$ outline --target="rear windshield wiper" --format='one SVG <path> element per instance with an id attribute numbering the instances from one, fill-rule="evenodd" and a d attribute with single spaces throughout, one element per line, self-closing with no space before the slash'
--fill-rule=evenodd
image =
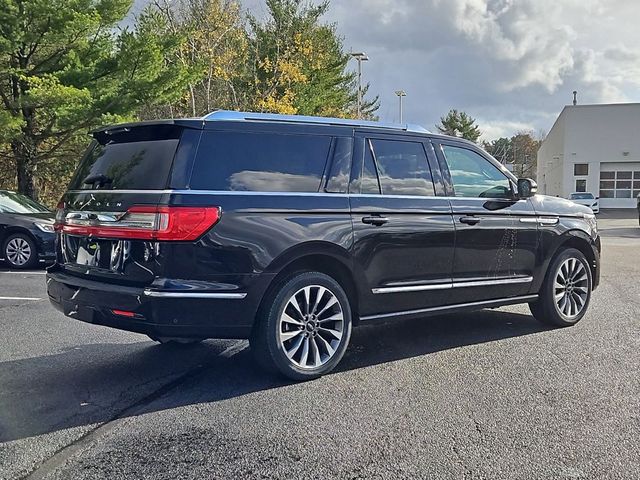
<path id="1" fill-rule="evenodd" d="M 106 184 L 112 183 L 113 179 L 103 174 L 92 175 L 88 176 L 83 180 L 83 184 L 88 184 L 98 188 Z"/>

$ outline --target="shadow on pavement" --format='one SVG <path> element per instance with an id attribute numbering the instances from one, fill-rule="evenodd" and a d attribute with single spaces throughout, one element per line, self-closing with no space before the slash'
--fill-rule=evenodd
<path id="1" fill-rule="evenodd" d="M 213 402 L 286 385 L 291 383 L 263 372 L 255 366 L 248 347 L 233 356 L 221 355 L 225 349 L 237 342 L 209 341 L 191 348 L 169 348 L 149 342 L 130 344 L 102 344 L 82 345 L 51 356 L 38 357 L 0 363 L 0 443 L 71 428 L 109 421 L 118 416 L 162 410 L 204 402 Z M 547 329 L 530 316 L 498 311 L 482 311 L 471 313 L 434 317 L 418 320 L 405 320 L 361 327 L 354 330 L 350 346 L 336 373 L 423 355 L 452 348 L 533 334 Z M 150 402 L 158 397 L 158 391 L 165 393 L 161 401 Z M 139 402 L 141 407 L 128 412 L 127 408 Z M 169 383 L 172 389 L 161 390 Z"/>

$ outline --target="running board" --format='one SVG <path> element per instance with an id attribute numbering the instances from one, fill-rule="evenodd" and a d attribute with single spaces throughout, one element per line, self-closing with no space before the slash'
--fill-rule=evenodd
<path id="1" fill-rule="evenodd" d="M 364 316 L 359 319 L 364 322 L 371 321 L 382 320 L 401 317 L 412 316 L 429 315 L 455 312 L 459 311 L 498 307 L 503 306 L 530 302 L 538 299 L 538 294 L 529 295 L 482 301 L 442 306 L 388 313 Z"/>

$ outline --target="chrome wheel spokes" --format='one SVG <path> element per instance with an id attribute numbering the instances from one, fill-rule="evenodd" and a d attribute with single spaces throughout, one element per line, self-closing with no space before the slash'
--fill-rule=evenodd
<path id="1" fill-rule="evenodd" d="M 17 266 L 25 265 L 31 257 L 32 253 L 30 245 L 24 238 L 16 237 L 9 241 L 6 247 L 5 254 L 7 259 L 13 264 Z"/>
<path id="2" fill-rule="evenodd" d="M 563 262 L 558 270 L 554 283 L 554 298 L 558 309 L 561 314 L 567 318 L 574 318 L 582 312 L 587 302 L 589 291 L 589 285 L 588 274 L 585 267 L 582 262 L 575 258 L 569 258 Z"/>
<path id="3" fill-rule="evenodd" d="M 332 358 L 341 342 L 344 331 L 344 320 L 342 307 L 336 296 L 328 288 L 317 285 L 310 285 L 299 290 L 287 301 L 279 322 L 279 340 L 285 353 L 292 363 L 301 368 L 310 369 L 322 366 Z"/>

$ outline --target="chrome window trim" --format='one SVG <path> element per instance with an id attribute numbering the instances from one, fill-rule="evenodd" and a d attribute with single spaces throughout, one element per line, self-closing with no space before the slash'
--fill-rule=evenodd
<path id="1" fill-rule="evenodd" d="M 164 298 L 189 298 L 212 299 L 244 299 L 247 295 L 247 293 L 213 292 L 177 292 L 150 290 L 144 290 L 144 295 L 149 297 Z"/>
<path id="2" fill-rule="evenodd" d="M 367 321 L 411 315 L 417 315 L 426 313 L 443 312 L 458 308 L 471 308 L 489 306 L 495 305 L 525 303 L 538 299 L 538 294 L 529 295 L 512 297 L 507 297 L 498 299 L 456 304 L 404 311 L 381 314 L 371 315 L 360 317 L 360 321 Z"/>
<path id="3" fill-rule="evenodd" d="M 200 194 L 228 196 L 239 195 L 264 196 L 313 196 L 346 197 L 373 198 L 421 199 L 430 200 L 434 200 L 475 199 L 485 201 L 527 201 L 527 199 L 484 198 L 476 197 L 434 196 L 376 194 L 344 193 L 318 192 L 285 192 L 263 191 L 231 191 L 178 189 L 148 190 L 122 189 L 123 190 L 112 189 L 114 190 L 68 190 L 67 193 L 84 193 L 91 194 L 120 193 L 125 194 L 129 193 L 148 194 L 173 194 L 196 195 Z"/>
<path id="4" fill-rule="evenodd" d="M 408 293 L 413 292 L 435 290 L 441 290 L 457 288 L 465 288 L 500 285 L 511 284 L 530 283 L 534 280 L 532 276 L 524 276 L 526 277 L 507 278 L 503 279 L 485 280 L 449 282 L 436 284 L 399 286 L 395 287 L 383 287 L 371 289 L 373 294 Z"/>

